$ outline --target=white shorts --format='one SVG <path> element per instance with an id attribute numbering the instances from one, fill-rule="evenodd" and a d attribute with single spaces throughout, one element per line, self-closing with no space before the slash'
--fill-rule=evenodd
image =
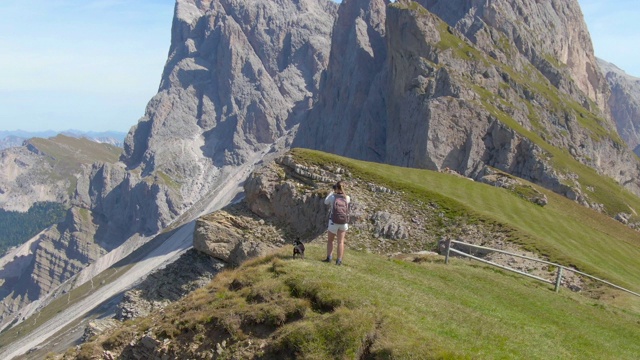
<path id="1" fill-rule="evenodd" d="M 330 220 L 329 219 L 328 230 L 328 231 L 334 234 L 337 234 L 338 230 L 347 231 L 348 229 L 348 223 L 346 224 L 335 224 Z"/>

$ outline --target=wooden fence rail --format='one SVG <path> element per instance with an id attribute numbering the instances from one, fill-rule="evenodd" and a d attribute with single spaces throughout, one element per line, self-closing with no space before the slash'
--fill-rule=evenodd
<path id="1" fill-rule="evenodd" d="M 610 286 L 633 295 L 640 297 L 640 294 L 624 288 L 607 281 L 577 270 L 554 263 L 501 250 L 477 245 L 470 244 L 454 240 L 447 240 L 446 245 L 445 264 L 449 263 L 450 252 L 452 252 L 502 269 L 520 274 L 550 284 L 555 285 L 555 292 L 559 291 L 564 269 L 606 284 Z M 534 261 L 558 267 L 555 282 L 518 270 L 483 259 L 450 247 L 452 243 L 479 249 L 506 254 L 512 256 Z"/>

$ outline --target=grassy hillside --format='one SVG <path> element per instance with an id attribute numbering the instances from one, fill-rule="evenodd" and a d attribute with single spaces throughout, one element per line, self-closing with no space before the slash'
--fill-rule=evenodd
<path id="1" fill-rule="evenodd" d="M 614 308 L 570 292 L 554 293 L 550 287 L 526 279 L 460 260 L 444 265 L 441 257 L 421 262 L 409 262 L 353 251 L 348 254 L 346 265 L 341 267 L 321 262 L 324 252 L 322 245 L 308 246 L 306 261 L 290 259 L 289 249 L 247 263 L 237 270 L 223 273 L 207 287 L 199 290 L 159 314 L 127 323 L 116 331 L 67 354 L 83 359 L 109 351 L 125 356 L 145 350 L 143 344 L 130 342 L 144 334 L 160 341 L 153 354 L 171 357 L 216 358 L 309 359 L 508 359 L 635 359 L 640 350 L 639 314 Z"/>
<path id="2" fill-rule="evenodd" d="M 34 147 L 44 155 L 47 156 L 55 169 L 77 172 L 82 164 L 98 162 L 107 162 L 112 163 L 117 162 L 122 152 L 122 149 L 112 145 L 99 143 L 83 138 L 75 138 L 62 135 L 57 136 L 49 139 L 35 138 L 28 140 L 28 144 Z"/>
<path id="3" fill-rule="evenodd" d="M 512 234 L 510 240 L 564 265 L 572 265 L 583 271 L 602 277 L 636 292 L 640 292 L 640 238 L 640 233 L 629 228 L 606 216 L 533 184 L 528 184 L 548 196 L 548 205 L 542 207 L 527 201 L 504 189 L 474 182 L 468 179 L 431 171 L 398 167 L 375 163 L 358 161 L 309 150 L 295 149 L 295 153 L 299 160 L 320 164 L 334 162 L 353 170 L 353 176 L 371 180 L 405 192 L 409 201 L 438 202 L 448 218 L 465 217 L 467 222 L 489 222 L 499 224 Z M 628 195 L 626 202 L 638 202 L 637 198 Z M 424 231 L 435 231 L 438 229 L 427 229 Z"/>
<path id="4" fill-rule="evenodd" d="M 499 359 L 635 359 L 640 351 L 640 298 L 606 288 L 599 289 L 602 295 L 597 299 L 565 289 L 555 294 L 552 286 L 464 259 L 454 259 L 446 266 L 441 256 L 392 257 L 348 249 L 344 267 L 320 262 L 324 255 L 324 236 L 307 245 L 307 260 L 292 260 L 289 246 L 268 256 L 247 262 L 238 269 L 222 273 L 207 286 L 151 317 L 133 320 L 66 354 L 66 358 L 88 359 L 108 351 L 126 358 L 133 355 L 200 358 L 313 359 Z M 351 160 L 314 151 L 297 149 L 292 152 L 298 162 L 347 169 L 347 181 L 360 184 L 372 182 L 400 191 L 407 202 L 437 206 L 444 219 L 471 224 L 491 223 L 509 233 L 509 240 L 566 265 L 573 265 L 636 291 L 640 291 L 640 242 L 638 233 L 602 215 L 548 192 L 549 204 L 541 208 L 511 192 L 452 175 Z M 424 228 L 428 232 L 439 232 L 439 228 Z"/>

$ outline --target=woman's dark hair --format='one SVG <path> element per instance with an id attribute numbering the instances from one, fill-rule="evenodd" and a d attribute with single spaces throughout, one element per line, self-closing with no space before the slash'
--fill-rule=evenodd
<path id="1" fill-rule="evenodd" d="M 333 187 L 336 192 L 340 193 L 344 193 L 342 183 L 341 181 L 338 181 Z"/>

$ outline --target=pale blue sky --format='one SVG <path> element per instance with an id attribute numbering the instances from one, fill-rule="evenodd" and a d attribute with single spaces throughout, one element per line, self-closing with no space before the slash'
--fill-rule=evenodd
<path id="1" fill-rule="evenodd" d="M 157 90 L 169 47 L 174 0 L 0 0 L 0 116 L 0 130 L 61 130 L 72 129 L 100 131 L 111 130 L 128 131 L 144 113 L 145 106 Z M 640 8 L 635 0 L 579 0 L 592 36 L 597 56 L 613 63 L 632 75 L 640 77 Z"/>

